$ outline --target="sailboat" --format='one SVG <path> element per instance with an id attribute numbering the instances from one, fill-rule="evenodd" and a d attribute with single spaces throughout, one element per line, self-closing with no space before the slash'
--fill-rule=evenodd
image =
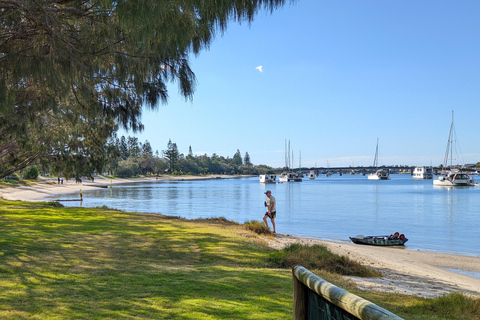
<path id="1" fill-rule="evenodd" d="M 279 183 L 287 182 L 291 181 L 295 181 L 299 182 L 303 180 L 302 179 L 299 175 L 300 174 L 296 174 L 289 168 L 291 167 L 290 148 L 290 140 L 288 143 L 288 152 L 287 149 L 287 143 L 285 140 L 285 164 L 284 171 L 280 174 L 279 179 Z"/>
<path id="2" fill-rule="evenodd" d="M 475 186 L 476 184 L 474 180 L 470 178 L 467 172 L 463 171 L 458 168 L 454 168 L 452 163 L 453 159 L 453 144 L 455 140 L 454 115 L 452 110 L 452 119 L 447 146 L 442 169 L 442 175 L 438 177 L 438 179 L 433 180 L 433 185 L 436 186 L 446 187 L 463 186 Z M 450 165 L 448 163 L 450 160 Z M 448 164 L 449 166 L 447 171 Z"/>
<path id="3" fill-rule="evenodd" d="M 388 171 L 384 169 L 378 169 L 378 137 L 377 140 L 376 150 L 373 167 L 375 167 L 376 172 L 368 174 L 367 178 L 370 180 L 390 180 L 390 176 Z"/>

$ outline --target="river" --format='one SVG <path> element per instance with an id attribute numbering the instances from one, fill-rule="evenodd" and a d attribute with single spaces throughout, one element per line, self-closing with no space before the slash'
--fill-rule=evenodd
<path id="1" fill-rule="evenodd" d="M 126 185 L 115 185 L 106 189 L 84 191 L 82 206 L 87 207 L 105 206 L 126 211 L 157 213 L 190 219 L 214 217 L 222 217 L 242 223 L 253 220 L 261 221 L 264 213 L 265 190 L 270 189 L 277 202 L 276 228 L 278 233 L 343 242 L 349 242 L 349 236 L 364 235 L 390 235 L 397 231 L 404 234 L 409 240 L 404 249 L 451 253 L 475 256 L 480 256 L 480 246 L 478 242 L 480 226 L 480 187 L 448 188 L 433 187 L 432 180 L 415 180 L 409 175 L 393 173 L 391 181 L 372 181 L 361 175 L 334 175 L 330 177 L 321 176 L 313 180 L 304 177 L 303 182 L 293 182 L 278 184 L 260 184 L 258 178 L 248 178 L 176 181 L 159 181 Z M 77 202 L 63 202 L 67 206 L 78 206 Z M 78 194 L 70 197 L 78 199 Z"/>

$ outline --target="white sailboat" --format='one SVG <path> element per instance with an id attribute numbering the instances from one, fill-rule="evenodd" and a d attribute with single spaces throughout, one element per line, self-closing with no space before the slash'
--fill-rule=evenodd
<path id="1" fill-rule="evenodd" d="M 276 183 L 276 175 L 274 174 L 264 174 L 259 176 L 260 183 Z"/>
<path id="2" fill-rule="evenodd" d="M 368 174 L 367 178 L 370 180 L 389 180 L 391 179 L 388 171 L 384 169 L 378 169 L 378 137 L 377 140 L 376 150 L 373 167 L 375 167 L 376 172 Z"/>
<path id="3" fill-rule="evenodd" d="M 299 175 L 295 173 L 290 169 L 291 165 L 290 150 L 290 140 L 288 143 L 288 151 L 287 148 L 287 143 L 285 140 L 285 164 L 284 171 L 280 174 L 279 179 L 279 183 L 294 181 L 302 181 L 302 179 Z"/>
<path id="4" fill-rule="evenodd" d="M 467 172 L 463 171 L 459 168 L 453 168 L 453 144 L 455 140 L 454 115 L 452 110 L 452 119 L 447 146 L 442 169 L 442 175 L 433 181 L 434 186 L 446 187 L 465 186 L 475 186 L 476 184 L 474 180 L 470 178 Z"/>

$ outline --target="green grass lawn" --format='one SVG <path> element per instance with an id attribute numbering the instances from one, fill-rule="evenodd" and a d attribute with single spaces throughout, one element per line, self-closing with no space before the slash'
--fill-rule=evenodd
<path id="1" fill-rule="evenodd" d="M 241 319 L 292 319 L 292 277 L 290 269 L 277 268 L 272 265 L 272 250 L 243 226 L 222 221 L 190 221 L 153 214 L 129 213 L 109 209 L 65 208 L 54 204 L 7 201 L 0 200 L 0 319 Z M 453 316 L 457 310 L 449 311 L 458 300 L 445 306 L 445 302 L 407 296 L 360 291 L 337 275 L 318 271 L 320 276 L 381 306 L 407 319 L 461 319 Z M 478 309 L 473 309 L 463 319 L 479 319 Z"/>
<path id="2" fill-rule="evenodd" d="M 269 252 L 261 243 L 245 236 L 250 233 L 239 226 L 229 226 L 213 225 L 207 222 L 190 222 L 150 214 L 128 213 L 105 209 L 59 208 L 51 205 L 0 201 L 0 319 L 122 319 L 145 318 L 170 319 L 291 319 L 291 274 L 289 270 L 274 270 L 263 267 Z"/>

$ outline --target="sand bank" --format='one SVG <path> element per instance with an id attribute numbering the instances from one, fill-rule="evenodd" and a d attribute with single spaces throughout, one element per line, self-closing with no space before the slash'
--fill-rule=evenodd
<path id="1" fill-rule="evenodd" d="M 480 279 L 449 270 L 454 269 L 469 272 L 474 275 L 480 275 L 480 257 L 476 257 L 429 252 L 417 251 L 394 247 L 381 247 L 361 245 L 350 243 L 342 243 L 313 239 L 301 238 L 288 235 L 277 234 L 273 240 L 269 240 L 269 246 L 280 249 L 292 243 L 315 244 L 325 245 L 328 249 L 337 254 L 348 257 L 365 265 L 382 271 L 383 277 L 375 278 L 345 277 L 357 283 L 358 288 L 394 292 L 429 297 L 436 297 L 453 292 L 460 291 L 469 294 L 480 296 Z"/>

